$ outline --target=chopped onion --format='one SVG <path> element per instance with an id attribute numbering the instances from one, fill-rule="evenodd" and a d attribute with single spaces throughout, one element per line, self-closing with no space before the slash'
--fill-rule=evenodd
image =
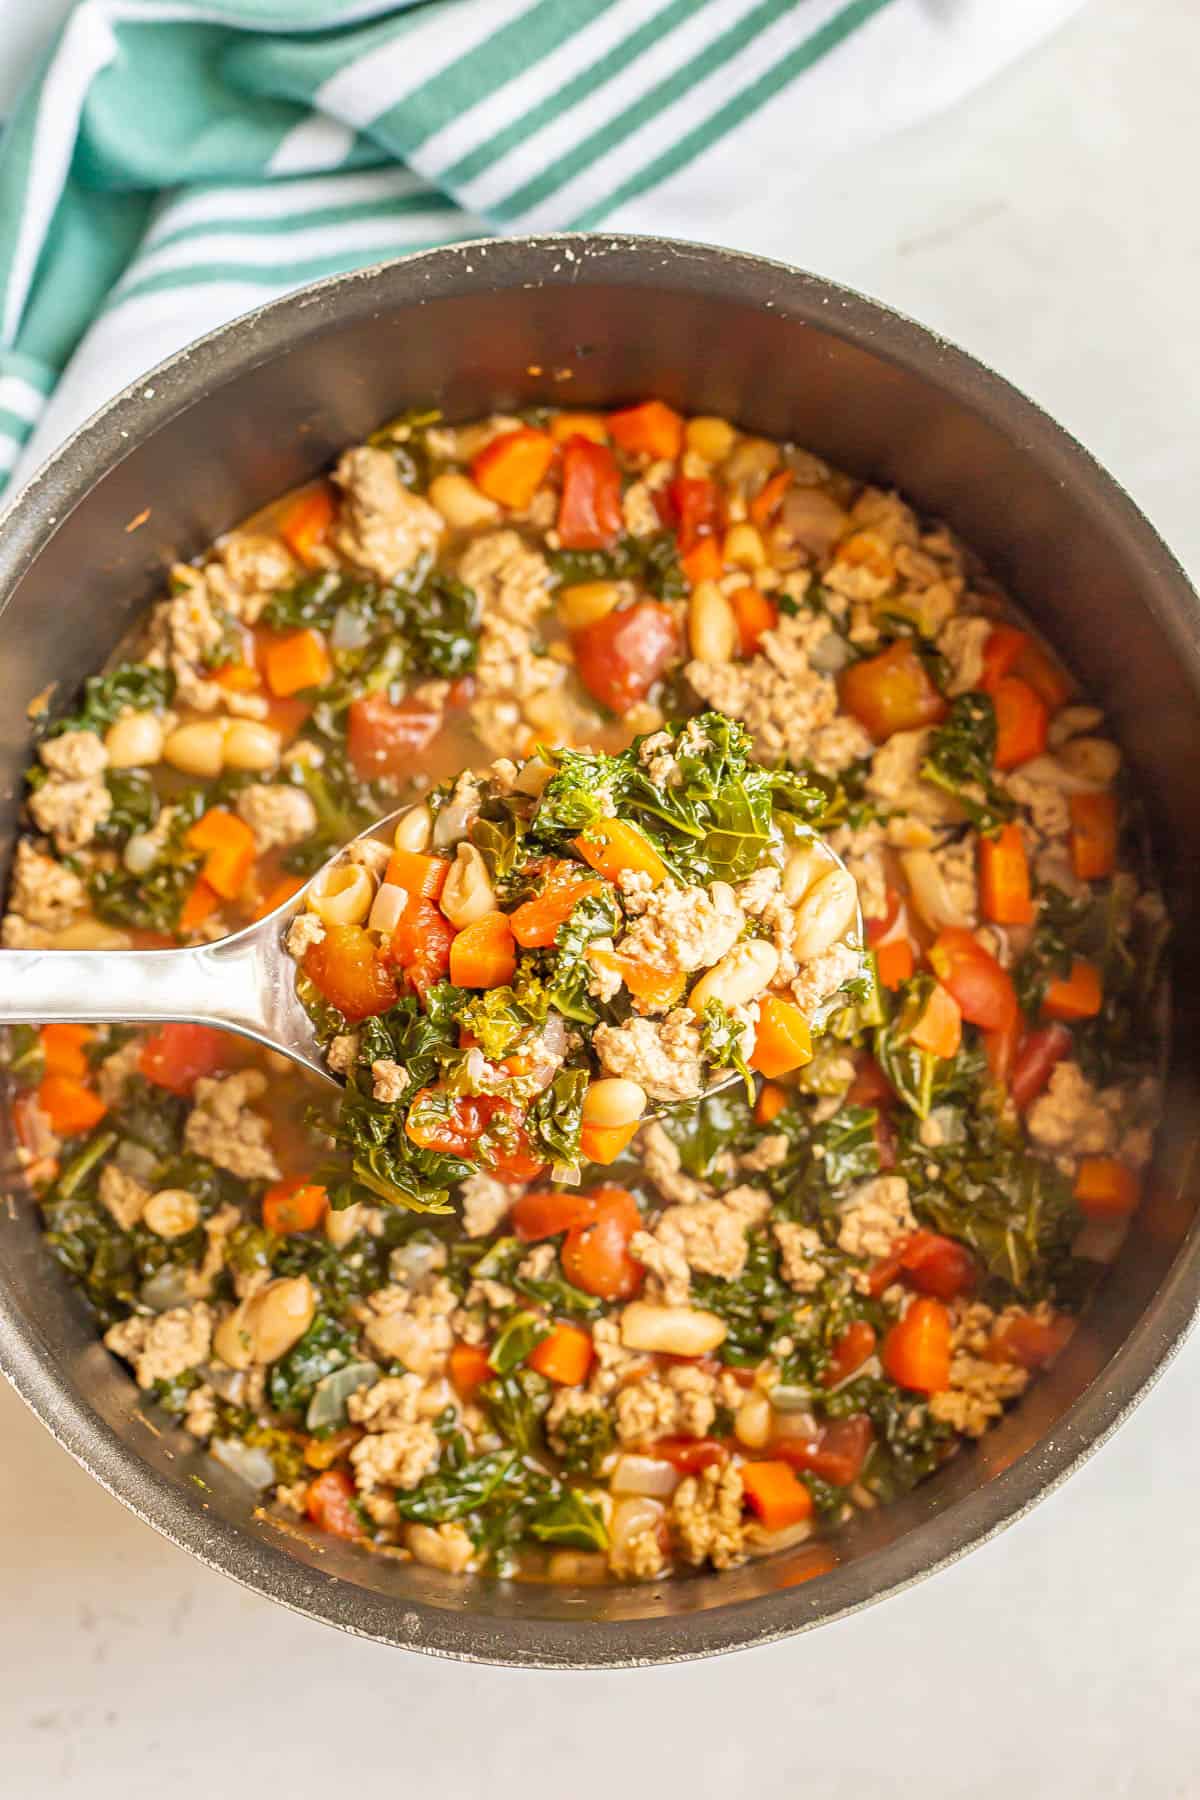
<path id="1" fill-rule="evenodd" d="M 626 1453 L 618 1456 L 611 1473 L 610 1488 L 614 1494 L 636 1495 L 660 1499 L 669 1497 L 680 1482 L 680 1474 L 671 1463 L 645 1455 Z"/>
<path id="2" fill-rule="evenodd" d="M 620 1499 L 613 1508 L 609 1526 L 610 1547 L 614 1560 L 634 1536 L 657 1529 L 664 1516 L 664 1508 L 659 1500 L 641 1496 L 631 1496 Z"/>
<path id="3" fill-rule="evenodd" d="M 838 674 L 851 660 L 850 645 L 836 632 L 831 630 L 816 643 L 807 655 L 811 667 L 826 675 Z"/>
<path id="4" fill-rule="evenodd" d="M 399 1274 L 411 1281 L 420 1280 L 444 1259 L 444 1247 L 436 1243 L 415 1239 L 396 1247 L 391 1254 L 389 1266 L 394 1278 Z"/>
<path id="5" fill-rule="evenodd" d="M 780 1384 L 769 1390 L 768 1396 L 773 1407 L 782 1412 L 792 1413 L 809 1411 L 813 1401 L 813 1390 L 807 1386 Z"/>
<path id="6" fill-rule="evenodd" d="M 356 650 L 364 648 L 371 640 L 371 625 L 363 613 L 343 605 L 335 614 L 329 637 L 330 646 L 335 650 Z"/>
<path id="7" fill-rule="evenodd" d="M 273 1462 L 265 1450 L 258 1446 L 250 1446 L 237 1439 L 213 1439 L 208 1447 L 214 1458 L 236 1476 L 253 1488 L 262 1489 L 275 1483 L 276 1477 Z"/>
<path id="8" fill-rule="evenodd" d="M 163 847 L 162 841 L 152 831 L 135 834 L 128 839 L 122 853 L 122 861 L 128 873 L 138 876 L 146 874 L 157 860 Z"/>
<path id="9" fill-rule="evenodd" d="M 156 1184 L 160 1161 L 147 1147 L 128 1139 L 122 1139 L 118 1145 L 113 1159 L 123 1172 L 144 1185 Z"/>
<path id="10" fill-rule="evenodd" d="M 902 853 L 901 860 L 911 890 L 914 903 L 924 922 L 935 932 L 951 927 L 971 929 L 974 921 L 962 908 L 954 903 L 933 854 L 927 850 L 910 850 Z"/>
<path id="11" fill-rule="evenodd" d="M 306 1427 L 311 1432 L 324 1428 L 344 1425 L 346 1421 L 346 1402 L 351 1394 L 372 1385 L 380 1378 L 379 1366 L 370 1360 L 350 1363 L 328 1374 L 316 1383 L 306 1414 Z"/>
<path id="12" fill-rule="evenodd" d="M 406 889 L 394 883 L 384 882 L 378 890 L 373 901 L 368 921 L 369 929 L 390 935 L 394 931 L 407 904 L 408 894 Z"/>
<path id="13" fill-rule="evenodd" d="M 169 1263 L 161 1266 L 144 1281 L 139 1291 L 140 1302 L 155 1312 L 163 1312 L 185 1304 L 189 1298 L 187 1283 L 188 1269 Z"/>

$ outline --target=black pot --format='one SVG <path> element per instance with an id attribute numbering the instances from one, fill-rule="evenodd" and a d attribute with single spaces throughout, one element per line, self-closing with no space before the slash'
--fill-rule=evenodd
<path id="1" fill-rule="evenodd" d="M 1125 494 L 1065 432 L 999 378 L 918 326 L 852 293 L 776 264 L 689 244 L 596 235 L 463 245 L 316 285 L 223 328 L 115 398 L 54 457 L 0 520 L 0 597 L 8 709 L 0 726 L 4 839 L 11 844 L 29 749 L 25 704 L 50 683 L 64 704 L 161 588 L 165 563 L 192 555 L 254 508 L 323 468 L 343 445 L 409 405 L 437 404 L 452 420 L 544 400 L 587 408 L 653 395 L 815 448 L 839 466 L 903 490 L 924 512 L 947 519 L 1010 588 L 1109 714 L 1145 794 L 1177 931 L 1174 1054 L 1159 1167 L 1123 1252 L 1064 1356 L 999 1428 L 900 1504 L 859 1518 L 837 1541 L 838 1565 L 811 1580 L 811 1551 L 787 1552 L 732 1572 L 635 1587 L 574 1590 L 449 1577 L 258 1515 L 249 1492 L 160 1419 L 151 1423 L 126 1373 L 100 1345 L 86 1309 L 40 1244 L 36 1210 L 12 1173 L 0 1244 L 0 1365 L 61 1443 L 108 1489 L 173 1541 L 263 1594 L 360 1635 L 431 1653 L 520 1665 L 602 1667 L 684 1659 L 769 1641 L 843 1615 L 950 1562 L 1024 1512 L 1080 1464 L 1109 1434 L 1171 1358 L 1193 1318 L 1200 1268 L 1193 1224 L 1198 975 L 1188 926 L 1196 913 L 1200 654 L 1195 597 L 1176 562 Z"/>

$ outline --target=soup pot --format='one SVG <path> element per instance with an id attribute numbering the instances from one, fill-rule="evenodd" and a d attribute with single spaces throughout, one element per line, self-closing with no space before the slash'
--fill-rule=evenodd
<path id="1" fill-rule="evenodd" d="M 140 1517 L 211 1566 L 297 1611 L 391 1645 L 484 1662 L 572 1668 L 660 1663 L 764 1643 L 841 1616 L 944 1566 L 1021 1515 L 1096 1449 L 1161 1372 L 1193 1320 L 1200 1270 L 1194 1212 L 1200 981 L 1194 950 L 1200 828 L 1200 647 L 1196 598 L 1171 555 L 1123 491 L 1062 429 L 997 376 L 929 332 L 868 299 L 775 263 L 685 243 L 594 234 L 461 245 L 320 283 L 230 323 L 116 397 L 53 457 L 0 518 L 0 647 L 9 702 L 0 721 L 0 838 L 8 864 L 29 753 L 27 702 L 49 687 L 60 710 L 157 594 L 168 562 L 194 556 L 220 531 L 325 467 L 341 448 L 404 408 L 438 406 L 451 421 L 546 401 L 586 409 L 652 396 L 811 447 L 858 476 L 901 488 L 923 513 L 947 520 L 984 559 L 1109 714 L 1143 794 L 1177 932 L 1173 968 L 1174 1043 L 1159 1161 L 1125 1246 L 1064 1355 L 996 1429 L 897 1505 L 860 1516 L 828 1547 L 801 1546 L 729 1572 L 634 1586 L 577 1588 L 454 1577 L 384 1554 L 371 1554 L 260 1510 L 256 1496 L 153 1410 L 98 1340 L 87 1309 L 41 1244 L 36 1207 L 20 1184 L 10 1142 L 0 1243 L 0 1366 L 63 1446 Z"/>

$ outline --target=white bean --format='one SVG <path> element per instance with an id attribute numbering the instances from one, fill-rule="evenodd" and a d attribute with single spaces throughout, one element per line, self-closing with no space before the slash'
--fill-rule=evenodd
<path id="1" fill-rule="evenodd" d="M 1064 744 L 1057 752 L 1059 762 L 1073 774 L 1104 788 L 1113 782 L 1120 768 L 1121 754 L 1117 746 L 1109 740 L 1088 736 L 1079 736 Z"/>
<path id="2" fill-rule="evenodd" d="M 815 882 L 831 869 L 830 858 L 818 839 L 810 839 L 796 844 L 788 853 L 782 876 L 782 891 L 786 900 L 793 905 L 799 902 Z"/>
<path id="3" fill-rule="evenodd" d="M 689 640 L 693 655 L 699 661 L 711 666 L 722 666 L 733 659 L 738 643 L 738 628 L 735 614 L 729 600 L 714 581 L 702 581 L 695 587 L 689 603 L 688 624 Z"/>
<path id="4" fill-rule="evenodd" d="M 163 746 L 163 758 L 172 767 L 183 773 L 199 777 L 214 778 L 221 773 L 224 763 L 225 721 L 203 720 L 179 726 L 168 735 Z"/>
<path id="5" fill-rule="evenodd" d="M 582 1117 L 585 1122 L 603 1128 L 622 1127 L 641 1119 L 646 1109 L 647 1096 L 643 1087 L 634 1080 L 615 1077 L 593 1080 L 586 1091 L 582 1106 Z"/>
<path id="6" fill-rule="evenodd" d="M 765 566 L 768 559 L 762 536 L 756 526 L 741 521 L 731 526 L 724 536 L 723 553 L 725 562 L 734 566 L 749 569 L 759 569 Z"/>
<path id="7" fill-rule="evenodd" d="M 306 895 L 306 906 L 327 925 L 354 925 L 363 923 L 369 916 L 375 892 L 374 878 L 364 867 L 346 862 L 340 862 L 320 873 L 310 885 Z"/>
<path id="8" fill-rule="evenodd" d="M 486 495 L 464 474 L 453 472 L 446 472 L 435 477 L 428 487 L 428 499 L 452 529 L 466 529 L 495 520 L 499 515 L 499 506 Z"/>
<path id="9" fill-rule="evenodd" d="M 221 1360 L 236 1369 L 245 1369 L 254 1364 L 273 1363 L 293 1347 L 308 1329 L 316 1310 L 315 1294 L 307 1276 L 274 1280 L 238 1306 L 218 1325 L 213 1341 L 214 1349 Z"/>
<path id="10" fill-rule="evenodd" d="M 729 1009 L 746 1005 L 769 987 L 779 969 L 779 952 L 772 943 L 762 938 L 750 938 L 738 943 L 711 969 L 706 972 L 695 985 L 689 998 L 690 1008 L 699 1015 L 710 1002 L 717 1001 Z"/>
<path id="11" fill-rule="evenodd" d="M 616 1460 L 609 1478 L 610 1491 L 615 1495 L 637 1495 L 660 1499 L 670 1497 L 681 1478 L 680 1473 L 671 1463 L 646 1455 L 623 1453 Z"/>
<path id="12" fill-rule="evenodd" d="M 170 1240 L 180 1237 L 195 1229 L 200 1219 L 199 1203 L 191 1193 L 183 1189 L 166 1189 L 153 1193 L 146 1202 L 141 1221 L 147 1228 L 163 1239 Z"/>
<path id="13" fill-rule="evenodd" d="M 474 845 L 465 840 L 458 843 L 455 861 L 449 869 L 439 899 L 441 910 L 454 926 L 462 929 L 497 909 L 497 898 L 483 857 Z"/>
<path id="14" fill-rule="evenodd" d="M 115 950 L 132 948 L 132 940 L 128 933 L 93 919 L 87 919 L 78 922 L 53 934 L 53 946 L 60 949 L 102 949 Z"/>
<path id="15" fill-rule="evenodd" d="M 420 853 L 427 850 L 432 836 L 433 822 L 429 807 L 423 803 L 410 807 L 399 819 L 394 830 L 393 843 L 396 848 Z"/>
<path id="16" fill-rule="evenodd" d="M 162 724 L 156 714 L 144 711 L 130 713 L 116 720 L 105 735 L 104 744 L 110 767 L 118 769 L 151 766 L 161 760 L 164 741 Z"/>
<path id="17" fill-rule="evenodd" d="M 635 1301 L 626 1306 L 621 1316 L 621 1340 L 624 1347 L 634 1350 L 688 1356 L 702 1355 L 717 1347 L 726 1337 L 726 1323 L 714 1313 L 685 1306 L 656 1305 L 642 1301 Z"/>
<path id="18" fill-rule="evenodd" d="M 858 905 L 857 887 L 852 876 L 844 868 L 834 868 L 807 891 L 794 910 L 793 952 L 798 962 L 803 963 L 812 960 L 844 937 L 854 923 Z"/>
<path id="19" fill-rule="evenodd" d="M 737 1409 L 734 1419 L 734 1434 L 743 1445 L 752 1449 L 761 1449 L 768 1443 L 771 1434 L 772 1418 L 770 1403 L 762 1392 L 750 1392 Z"/>
<path id="20" fill-rule="evenodd" d="M 240 771 L 263 772 L 274 769 L 279 763 L 281 751 L 281 738 L 279 733 L 271 727 L 253 720 L 238 719 L 230 721 L 226 729 L 223 747 L 223 758 L 226 766 Z"/>

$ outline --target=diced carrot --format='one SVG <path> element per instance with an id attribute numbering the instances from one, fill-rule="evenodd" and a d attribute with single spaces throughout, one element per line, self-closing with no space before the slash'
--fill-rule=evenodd
<path id="1" fill-rule="evenodd" d="M 349 1476 L 341 1469 L 328 1469 L 314 1479 L 308 1486 L 305 1502 L 306 1515 L 319 1529 L 347 1541 L 365 1536 L 365 1528 L 358 1515 L 354 1501 L 354 1486 Z"/>
<path id="2" fill-rule="evenodd" d="M 774 628 L 778 622 L 778 612 L 774 603 L 751 585 L 737 588 L 730 597 L 739 635 L 739 649 L 742 657 L 750 657 L 757 651 L 764 633 Z"/>
<path id="3" fill-rule="evenodd" d="M 41 1027 L 39 1034 L 45 1073 L 67 1076 L 79 1080 L 85 1080 L 90 1070 L 85 1050 L 86 1045 L 95 1039 L 96 1033 L 91 1027 L 67 1023 L 52 1023 Z"/>
<path id="4" fill-rule="evenodd" d="M 294 739 L 312 711 L 311 701 L 295 697 L 281 697 L 267 695 L 267 711 L 264 722 L 279 734 L 282 743 L 286 745 Z M 351 703 L 351 715 L 360 702 Z"/>
<path id="5" fill-rule="evenodd" d="M 721 540 L 715 536 L 708 536 L 700 539 L 693 548 L 681 554 L 681 562 L 685 576 L 692 588 L 704 581 L 717 581 L 723 572 L 724 564 Z"/>
<path id="6" fill-rule="evenodd" d="M 921 1015 L 909 1033 L 910 1040 L 919 1048 L 941 1059 L 950 1059 L 956 1055 L 961 1045 L 962 1027 L 962 1016 L 959 1006 L 947 990 L 937 983 L 933 988 Z"/>
<path id="7" fill-rule="evenodd" d="M 565 1386 L 577 1386 L 586 1379 L 594 1356 L 591 1334 L 574 1325 L 559 1322 L 534 1348 L 526 1359 L 529 1367 L 548 1379 Z"/>
<path id="8" fill-rule="evenodd" d="M 1109 791 L 1093 793 L 1076 793 L 1069 797 L 1071 825 L 1071 851 L 1073 872 L 1080 880 L 1098 880 L 1110 875 L 1115 867 L 1118 830 L 1116 797 Z"/>
<path id="9" fill-rule="evenodd" d="M 328 1194 L 323 1186 L 310 1183 L 304 1177 L 288 1178 L 274 1184 L 264 1196 L 262 1204 L 262 1221 L 266 1229 L 279 1235 L 287 1235 L 314 1229 L 322 1222 L 328 1209 Z"/>
<path id="10" fill-rule="evenodd" d="M 768 995 L 761 998 L 753 1052 L 749 1059 L 750 1066 L 767 1077 L 776 1077 L 803 1066 L 812 1060 L 812 1043 L 810 1025 L 800 1007 L 793 1002 Z"/>
<path id="11" fill-rule="evenodd" d="M 285 698 L 325 684 L 332 674 L 332 665 L 322 633 L 310 628 L 305 628 L 276 639 L 265 651 L 265 666 L 267 683 L 273 695 Z"/>
<path id="12" fill-rule="evenodd" d="M 779 1531 L 809 1519 L 815 1509 L 811 1492 L 787 1462 L 780 1460 L 764 1460 L 745 1463 L 742 1468 L 743 1491 L 745 1500 L 767 1531 Z"/>
<path id="13" fill-rule="evenodd" d="M 47 1073 L 37 1088 L 37 1104 L 49 1121 L 51 1128 L 57 1136 L 65 1138 L 92 1129 L 109 1109 L 97 1092 L 80 1080 L 65 1074 Z"/>
<path id="14" fill-rule="evenodd" d="M 557 446 L 552 436 L 530 427 L 521 427 L 497 436 L 478 453 L 471 463 L 471 476 L 484 495 L 507 508 L 520 511 L 528 507 L 542 482 L 557 452 Z"/>
<path id="15" fill-rule="evenodd" d="M 385 877 L 386 883 L 402 887 L 409 896 L 410 903 L 415 899 L 421 898 L 435 901 L 439 898 L 450 867 L 448 859 L 396 847 L 392 852 L 388 862 Z"/>
<path id="16" fill-rule="evenodd" d="M 181 934 L 187 935 L 194 931 L 220 907 L 220 897 L 212 886 L 202 876 L 197 879 L 184 902 L 180 915 L 179 928 Z"/>
<path id="17" fill-rule="evenodd" d="M 304 1462 L 308 1467 L 318 1471 L 328 1470 L 345 1456 L 348 1450 L 358 1441 L 362 1434 L 361 1428 L 350 1425 L 322 1437 L 311 1436 L 307 1439 L 304 1446 Z"/>
<path id="18" fill-rule="evenodd" d="M 876 656 L 853 663 L 843 672 L 838 686 L 843 707 L 864 726 L 876 743 L 881 743 L 897 731 L 910 730 L 937 723 L 946 715 L 947 703 L 931 679 L 910 638 L 898 640 Z"/>
<path id="19" fill-rule="evenodd" d="M 221 806 L 209 809 L 187 832 L 185 842 L 189 848 L 206 852 L 202 873 L 203 879 L 224 899 L 234 899 L 239 895 L 253 866 L 256 855 L 256 841 L 250 828 L 241 818 Z"/>
<path id="20" fill-rule="evenodd" d="M 640 1012 L 660 1012 L 666 1010 L 681 998 L 686 985 L 686 976 L 683 972 L 664 969 L 658 965 L 643 961 L 618 949 L 612 951 L 593 945 L 586 952 L 586 959 L 594 968 L 617 974 L 628 988 Z"/>
<path id="21" fill-rule="evenodd" d="M 788 1105 L 787 1092 L 772 1081 L 764 1081 L 756 1101 L 753 1115 L 755 1124 L 762 1126 L 770 1124 Z"/>
<path id="22" fill-rule="evenodd" d="M 668 871 L 657 851 L 641 831 L 636 827 L 616 818 L 602 818 L 597 820 L 581 835 L 573 840 L 573 846 L 587 864 L 610 881 L 617 882 L 622 872 L 641 872 L 649 875 L 655 887 L 667 878 Z"/>
<path id="23" fill-rule="evenodd" d="M 995 768 L 1007 771 L 1042 753 L 1047 744 L 1048 711 L 1041 697 L 1028 683 L 1016 676 L 1006 676 L 997 682 L 991 693 L 996 722 Z"/>
<path id="24" fill-rule="evenodd" d="M 1071 680 L 1049 653 L 1035 641 L 1030 638 L 1022 648 L 1013 666 L 1013 672 L 1036 691 L 1051 714 L 1067 703 L 1072 691 Z"/>
<path id="25" fill-rule="evenodd" d="M 983 671 L 979 685 L 986 692 L 992 692 L 997 683 L 1012 672 L 1015 664 L 1029 642 L 1028 634 L 1014 627 L 1000 624 L 993 629 L 986 640 L 983 657 Z"/>
<path id="26" fill-rule="evenodd" d="M 472 1400 L 480 1386 L 491 1379 L 494 1372 L 491 1367 L 486 1346 L 463 1343 L 456 1343 L 450 1350 L 448 1362 L 449 1376 L 451 1383 L 459 1397 L 465 1401 Z"/>
<path id="27" fill-rule="evenodd" d="M 300 876 L 285 876 L 276 880 L 263 894 L 252 916 L 254 921 L 262 919 L 295 895 L 305 884 L 305 878 Z"/>
<path id="28" fill-rule="evenodd" d="M 586 874 L 576 863 L 561 860 L 550 869 L 540 893 L 514 910 L 510 917 L 512 933 L 518 944 L 525 948 L 542 948 L 552 946 L 558 932 L 580 900 L 602 892 L 605 884 L 601 879 Z"/>
<path id="29" fill-rule="evenodd" d="M 603 1127 L 587 1123 L 582 1124 L 580 1139 L 580 1152 L 583 1159 L 601 1165 L 607 1165 L 617 1160 L 636 1134 L 640 1121 L 624 1126 Z"/>
<path id="30" fill-rule="evenodd" d="M 603 415 L 583 412 L 558 413 L 549 421 L 548 430 L 551 437 L 557 444 L 564 444 L 573 436 L 582 436 L 595 443 L 604 444 L 608 442 L 608 432 L 607 423 Z"/>
<path id="31" fill-rule="evenodd" d="M 906 938 L 898 937 L 877 945 L 874 950 L 878 979 L 883 986 L 893 991 L 913 975 L 915 963 L 913 946 Z"/>
<path id="32" fill-rule="evenodd" d="M 279 524 L 280 535 L 294 555 L 307 566 L 313 566 L 317 560 L 313 554 L 324 541 L 334 516 L 334 503 L 331 491 L 324 483 L 297 497 L 287 509 Z"/>
<path id="33" fill-rule="evenodd" d="M 249 663 L 230 662 L 215 670 L 213 677 L 225 691 L 237 693 L 251 692 L 261 687 L 261 677 L 256 667 Z"/>
<path id="34" fill-rule="evenodd" d="M 911 1302 L 904 1315 L 886 1334 L 881 1349 L 881 1360 L 885 1373 L 900 1387 L 927 1393 L 943 1391 L 950 1385 L 951 1321 L 945 1305 L 936 1298 L 921 1297 Z"/>
<path id="35" fill-rule="evenodd" d="M 503 912 L 493 911 L 457 932 L 450 946 L 449 978 L 454 985 L 469 988 L 488 989 L 503 986 L 511 981 L 516 969 L 516 953 L 512 929 L 508 918 Z"/>
<path id="36" fill-rule="evenodd" d="M 1006 925 L 1032 924 L 1035 914 L 1032 898 L 1028 861 L 1021 829 L 1017 822 L 1009 822 L 994 836 L 981 838 L 979 842 L 979 874 L 981 907 L 985 918 L 994 923 Z"/>
<path id="37" fill-rule="evenodd" d="M 1078 1167 L 1074 1189 L 1075 1198 L 1082 1212 L 1091 1219 L 1117 1219 L 1127 1217 L 1136 1210 L 1140 1195 L 1138 1177 L 1134 1171 L 1113 1157 L 1103 1156 L 1082 1157 Z"/>
<path id="38" fill-rule="evenodd" d="M 760 526 L 768 524 L 779 507 L 784 495 L 795 478 L 791 469 L 784 469 L 771 476 L 760 491 L 750 502 L 748 509 L 751 521 Z"/>
<path id="39" fill-rule="evenodd" d="M 683 447 L 684 423 L 680 415 L 661 401 L 652 400 L 640 405 L 609 414 L 607 421 L 608 431 L 613 440 L 628 453 L 645 455 L 654 460 L 677 461 Z"/>
<path id="40" fill-rule="evenodd" d="M 1101 1009 L 1103 997 L 1100 971 L 1094 964 L 1075 958 L 1069 976 L 1056 978 L 1048 984 L 1042 1002 L 1042 1011 L 1046 1017 L 1068 1023 L 1097 1016 Z"/>
<path id="41" fill-rule="evenodd" d="M 589 1222 L 595 1215 L 596 1205 L 592 1194 L 572 1191 L 535 1191 L 522 1194 L 516 1201 L 509 1216 L 513 1230 L 523 1242 L 538 1242 Z"/>

